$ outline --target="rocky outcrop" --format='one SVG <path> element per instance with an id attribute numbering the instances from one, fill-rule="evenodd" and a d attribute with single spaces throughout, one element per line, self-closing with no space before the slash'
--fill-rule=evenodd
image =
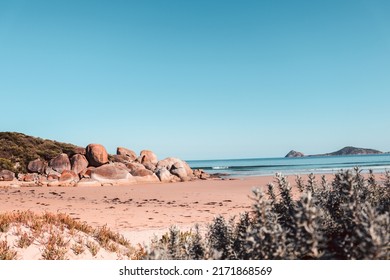
<path id="1" fill-rule="evenodd" d="M 297 157 L 304 157 L 304 154 L 300 152 L 293 150 L 292 150 L 284 157 L 288 158 Z"/>
<path id="2" fill-rule="evenodd" d="M 64 153 L 54 158 L 49 162 L 49 166 L 54 170 L 60 173 L 61 173 L 66 170 L 71 170 L 71 164 L 69 158 L 67 154 Z"/>
<path id="3" fill-rule="evenodd" d="M 1 170 L 0 173 L 0 181 L 13 181 L 15 177 L 15 173 L 12 172 L 8 170 Z"/>
<path id="4" fill-rule="evenodd" d="M 75 154 L 71 159 L 71 170 L 78 174 L 82 171 L 87 168 L 89 163 L 88 162 L 85 156 L 80 154 Z"/>
<path id="5" fill-rule="evenodd" d="M 43 141 L 34 158 L 39 156 L 42 157 L 32 161 L 27 161 L 22 165 L 14 165 L 14 169 L 6 168 L 13 171 L 18 170 L 18 180 L 30 182 L 40 186 L 72 186 L 81 179 L 82 181 L 79 185 L 99 184 L 102 185 L 109 184 L 141 182 L 147 183 L 162 182 L 174 182 L 209 178 L 208 174 L 202 171 L 195 174 L 188 164 L 183 160 L 176 158 L 169 158 L 159 161 L 155 153 L 149 150 L 143 150 L 138 157 L 134 151 L 123 147 L 118 147 L 116 155 L 112 156 L 108 154 L 104 146 L 97 144 L 90 144 L 85 148 L 78 147 L 70 144 L 60 143 L 53 141 L 31 138 L 26 139 L 33 144 Z M 6 170 L 1 173 L 0 180 L 12 180 L 16 176 L 10 171 Z M 23 138 L 25 135 L 7 135 L 8 136 Z M 46 155 L 42 155 L 42 151 L 48 151 Z M 47 163 L 43 158 L 51 160 Z M 30 147 L 30 144 L 26 143 L 26 147 Z M 12 163 L 8 158 L 4 158 L 8 161 Z M 52 157 L 58 153 L 56 157 Z M 30 157 L 30 153 L 26 153 Z"/>
<path id="6" fill-rule="evenodd" d="M 28 163 L 27 170 L 32 173 L 37 173 L 41 174 L 44 173 L 45 168 L 47 164 L 43 161 L 41 159 L 38 159 L 31 161 Z"/>
<path id="7" fill-rule="evenodd" d="M 91 179 L 98 181 L 117 180 L 123 180 L 132 178 L 132 176 L 127 169 L 122 168 L 114 165 L 115 164 L 107 164 L 109 165 L 104 165 L 91 170 Z"/>
<path id="8" fill-rule="evenodd" d="M 129 161 L 135 161 L 137 158 L 137 154 L 133 151 L 129 149 L 122 147 L 118 147 L 117 150 L 117 155 L 122 156 L 125 158 Z"/>
<path id="9" fill-rule="evenodd" d="M 108 154 L 104 146 L 103 146 L 99 144 L 89 144 L 86 148 L 86 157 L 88 161 L 90 166 L 98 167 L 108 163 L 109 162 L 108 158 Z"/>

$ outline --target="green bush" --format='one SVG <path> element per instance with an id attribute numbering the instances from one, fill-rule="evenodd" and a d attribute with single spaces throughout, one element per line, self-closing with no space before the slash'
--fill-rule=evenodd
<path id="1" fill-rule="evenodd" d="M 7 169 L 17 173 L 21 172 L 25 173 L 27 170 L 27 166 L 30 161 L 39 158 L 48 161 L 62 153 L 66 153 L 69 157 L 73 155 L 77 146 L 70 144 L 47 140 L 26 135 L 14 132 L 0 132 L 0 169 Z"/>
<path id="2" fill-rule="evenodd" d="M 301 192 L 301 198 L 293 199 L 290 186 L 285 177 L 277 174 L 275 178 L 276 186 L 269 184 L 267 194 L 258 189 L 253 190 L 253 211 L 241 214 L 238 221 L 232 219 L 227 221 L 221 216 L 216 217 L 208 227 L 204 239 L 197 228 L 195 234 L 191 232 L 180 233 L 178 229 L 174 228 L 159 241 L 155 241 L 146 258 L 153 259 L 319 259 L 390 259 L 390 173 L 386 171 L 382 179 L 377 181 L 371 170 L 367 179 L 356 169 L 352 171 L 341 171 L 335 175 L 330 185 L 322 176 L 320 183 L 316 181 L 315 176 L 311 174 L 306 183 L 301 178 L 297 178 L 297 187 Z"/>

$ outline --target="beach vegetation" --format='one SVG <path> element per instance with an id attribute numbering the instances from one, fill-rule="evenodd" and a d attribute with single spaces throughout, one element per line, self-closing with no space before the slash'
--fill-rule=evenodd
<path id="1" fill-rule="evenodd" d="M 79 255 L 83 253 L 84 253 L 85 249 L 85 246 L 82 244 L 78 243 L 74 243 L 71 247 L 71 249 L 75 255 Z"/>
<path id="2" fill-rule="evenodd" d="M 68 215 L 63 213 L 54 214 L 49 212 L 38 214 L 31 211 L 16 211 L 12 212 L 0 213 L 0 253 L 0 259 L 6 259 L 15 258 L 14 253 L 14 247 L 25 249 L 32 245 L 37 246 L 41 252 L 41 259 L 48 260 L 59 260 L 68 259 L 75 255 L 77 256 L 84 253 L 87 249 L 94 258 L 102 247 L 107 252 L 112 252 L 116 253 L 119 259 L 139 259 L 144 258 L 146 250 L 141 246 L 133 247 L 129 241 L 120 234 L 114 232 L 106 226 L 95 228 L 83 222 L 74 219 Z M 8 244 L 5 240 L 1 240 L 9 233 L 19 237 L 13 244 Z"/>
<path id="3" fill-rule="evenodd" d="M 86 244 L 86 245 L 93 257 L 95 257 L 99 251 L 100 249 L 100 247 L 96 242 L 92 241 L 88 241 Z"/>
<path id="4" fill-rule="evenodd" d="M 69 156 L 74 155 L 78 147 L 74 145 L 30 136 L 21 133 L 13 132 L 0 132 L 0 169 L 6 169 L 16 173 L 27 173 L 27 164 L 31 161 L 39 158 L 45 161 L 49 161 L 63 152 Z"/>
<path id="5" fill-rule="evenodd" d="M 14 250 L 12 250 L 8 244 L 7 240 L 0 240 L 0 260 L 15 260 L 17 256 L 17 252 Z"/>
<path id="6" fill-rule="evenodd" d="M 254 189 L 251 198 L 253 202 L 252 211 L 240 215 L 240 217 L 227 220 L 221 216 L 217 216 L 206 228 L 206 233 L 202 235 L 196 232 L 181 232 L 174 227 L 161 239 L 154 242 L 148 250 L 147 259 L 219 259 L 223 260 L 246 259 L 258 260 L 263 259 L 275 260 L 282 259 L 357 259 L 386 260 L 390 259 L 390 172 L 385 172 L 383 180 L 377 180 L 373 172 L 365 176 L 357 169 L 341 171 L 334 175 L 332 182 L 328 182 L 323 175 L 318 182 L 314 174 L 309 175 L 306 181 L 298 176 L 295 187 L 300 191 L 300 197 L 296 198 L 292 195 L 292 188 L 284 176 L 276 174 L 274 184 L 268 184 L 266 193 L 259 188 Z"/>

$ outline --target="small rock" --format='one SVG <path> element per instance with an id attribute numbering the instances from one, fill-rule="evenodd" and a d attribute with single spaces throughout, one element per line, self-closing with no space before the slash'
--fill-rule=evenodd
<path id="1" fill-rule="evenodd" d="M 6 170 L 5 169 L 0 171 L 0 181 L 13 181 L 15 177 L 15 173 L 11 172 L 12 171 Z"/>

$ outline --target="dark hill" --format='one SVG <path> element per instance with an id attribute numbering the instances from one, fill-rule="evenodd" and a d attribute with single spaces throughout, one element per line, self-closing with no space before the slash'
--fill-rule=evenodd
<path id="1" fill-rule="evenodd" d="M 0 169 L 7 169 L 16 172 L 26 172 L 26 167 L 29 161 L 39 158 L 48 161 L 60 154 L 65 153 L 69 156 L 75 155 L 76 151 L 79 152 L 81 148 L 71 144 L 58 142 L 56 141 L 43 139 L 26 135 L 21 133 L 13 132 L 0 132 Z"/>
<path id="2" fill-rule="evenodd" d="M 383 152 L 373 149 L 360 148 L 349 146 L 347 146 L 337 151 L 330 153 L 323 154 L 320 156 L 331 156 L 350 155 L 356 155 L 375 154 L 380 154 Z"/>
<path id="3" fill-rule="evenodd" d="M 333 156 L 352 155 L 356 155 L 377 154 L 382 154 L 383 152 L 373 149 L 360 148 L 349 146 L 348 146 L 336 151 L 331 153 L 312 155 L 308 155 L 308 157 L 313 156 Z M 303 153 L 292 150 L 284 157 L 302 157 L 306 156 Z"/>

